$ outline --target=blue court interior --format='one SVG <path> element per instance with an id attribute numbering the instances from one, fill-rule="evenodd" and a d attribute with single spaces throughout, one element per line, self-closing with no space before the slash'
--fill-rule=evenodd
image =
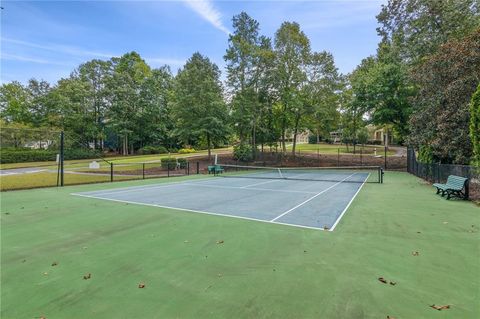
<path id="1" fill-rule="evenodd" d="M 368 177 L 368 173 L 359 172 L 346 175 L 337 181 L 273 179 L 268 178 L 262 179 L 254 177 L 231 178 L 211 177 L 185 181 L 115 189 L 71 194 L 89 198 L 175 209 L 192 212 L 218 215 L 293 226 L 333 231 Z"/>

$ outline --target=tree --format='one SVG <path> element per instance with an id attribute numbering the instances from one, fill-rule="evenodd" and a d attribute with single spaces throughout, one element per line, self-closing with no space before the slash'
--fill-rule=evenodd
<path id="1" fill-rule="evenodd" d="M 144 145 L 162 145 L 170 149 L 176 146 L 176 140 L 172 134 L 174 127 L 173 118 L 171 112 L 173 93 L 173 77 L 168 67 L 165 66 L 158 69 L 152 70 L 152 75 L 144 81 L 141 88 L 140 97 L 141 112 L 139 116 L 140 125 L 143 129 L 139 132 Z"/>
<path id="2" fill-rule="evenodd" d="M 3 84 L 0 88 L 0 115 L 3 120 L 7 123 L 20 123 L 27 124 L 31 123 L 31 114 L 29 111 L 30 107 L 29 104 L 31 99 L 31 95 L 28 89 L 20 83 L 16 81 L 12 81 L 14 82 Z"/>
<path id="3" fill-rule="evenodd" d="M 343 86 L 342 79 L 338 72 L 334 62 L 333 55 L 325 51 L 318 53 L 314 52 L 311 57 L 307 72 L 307 84 L 304 89 L 307 93 L 306 97 L 312 109 L 306 121 L 306 126 L 316 134 L 318 144 L 321 136 L 328 137 L 330 132 L 338 127 L 339 115 L 338 109 L 339 105 L 339 93 Z"/>
<path id="4" fill-rule="evenodd" d="M 473 148 L 473 164 L 480 167 L 480 84 L 476 91 L 473 95 L 471 100 L 470 109 L 470 136 Z"/>
<path id="5" fill-rule="evenodd" d="M 176 127 L 175 131 L 181 140 L 188 143 L 199 138 L 204 138 L 208 149 L 208 156 L 211 157 L 211 149 L 214 144 L 224 141 L 228 133 L 227 120 L 227 110 L 223 98 L 223 92 L 220 80 L 220 69 L 206 57 L 197 52 L 189 59 L 183 68 L 178 73 L 175 79 L 173 115 L 176 121 Z"/>
<path id="6" fill-rule="evenodd" d="M 268 107 L 271 106 L 268 89 L 268 79 L 270 75 L 269 69 L 272 65 L 271 62 L 273 56 L 270 39 L 259 35 L 259 23 L 243 12 L 233 17 L 233 24 L 234 30 L 229 39 L 229 46 L 224 57 L 227 63 L 227 83 L 231 91 L 232 97 L 231 103 L 232 115 L 232 120 L 242 145 L 249 137 L 254 158 L 257 148 L 257 132 L 264 133 L 266 128 L 260 126 L 263 124 L 262 118 L 265 114 Z"/>
<path id="7" fill-rule="evenodd" d="M 275 79 L 276 89 L 278 96 L 278 113 L 282 138 L 282 150 L 286 153 L 286 132 L 291 124 L 293 127 L 293 142 L 292 153 L 295 154 L 296 142 L 296 137 L 298 133 L 301 118 L 305 111 L 300 92 L 301 89 L 306 80 L 306 68 L 310 58 L 310 44 L 306 35 L 301 31 L 298 23 L 284 22 L 275 34 Z"/>
<path id="8" fill-rule="evenodd" d="M 480 26 L 480 2 L 476 0 L 447 0 L 443 1 L 433 0 L 389 0 L 387 4 L 382 6 L 381 12 L 377 15 L 377 19 L 381 26 L 376 30 L 383 39 L 383 43 L 391 43 L 399 53 L 403 61 L 409 64 L 415 64 L 420 62 L 421 58 L 432 54 L 438 50 L 439 46 L 453 39 L 460 39 Z"/>
<path id="9" fill-rule="evenodd" d="M 137 52 L 132 52 L 123 55 L 121 58 L 112 58 L 113 68 L 113 73 L 107 84 L 108 93 L 111 105 L 108 115 L 109 120 L 108 124 L 122 139 L 122 151 L 124 155 L 134 152 L 135 144 L 142 141 L 139 140 L 140 133 L 143 129 L 139 124 L 138 118 L 141 114 L 140 94 L 142 86 L 148 77 L 151 76 L 151 69 L 140 56 Z"/>
<path id="10" fill-rule="evenodd" d="M 414 102 L 413 114 L 410 120 L 411 130 L 409 142 L 418 149 L 423 146 L 431 148 L 434 160 L 449 163 L 464 164 L 469 163 L 472 153 L 472 146 L 469 134 L 470 112 L 469 108 L 470 100 L 480 81 L 480 29 L 471 35 L 461 40 L 452 40 L 440 47 L 438 52 L 429 57 L 413 71 L 414 79 L 419 86 L 419 90 Z"/>
<path id="11" fill-rule="evenodd" d="M 354 95 L 353 96 L 353 104 L 363 111 L 369 113 L 372 121 L 375 125 L 392 126 L 399 140 L 402 141 L 408 136 L 408 121 L 411 111 L 410 99 L 414 96 L 414 88 L 409 79 L 409 75 L 407 67 L 398 59 L 389 46 L 384 44 L 379 47 L 378 57 L 370 57 L 364 60 L 350 76 L 350 81 Z"/>

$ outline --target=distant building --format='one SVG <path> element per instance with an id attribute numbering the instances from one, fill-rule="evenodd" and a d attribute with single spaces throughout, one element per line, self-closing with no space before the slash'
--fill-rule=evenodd
<path id="1" fill-rule="evenodd" d="M 375 126 L 370 124 L 366 126 L 369 133 L 369 140 L 373 141 L 377 141 L 381 143 L 383 145 L 387 146 L 393 143 L 394 140 L 392 132 L 387 126 L 382 127 L 378 126 Z"/>

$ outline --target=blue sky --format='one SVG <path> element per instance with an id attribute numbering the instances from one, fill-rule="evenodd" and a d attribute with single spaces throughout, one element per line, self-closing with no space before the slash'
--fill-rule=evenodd
<path id="1" fill-rule="evenodd" d="M 377 24 L 375 17 L 386 0 L 276 1 L 271 0 L 253 1 L 170 0 L 162 1 L 2 1 L 1 20 L 1 82 L 19 81 L 24 82 L 33 77 L 54 83 L 62 77 L 68 77 L 71 71 L 81 63 L 93 59 L 105 59 L 135 50 L 154 68 L 168 63 L 174 73 L 196 50 L 206 55 L 224 70 L 223 56 L 228 45 L 228 33 L 231 29 L 231 19 L 233 15 L 245 11 L 259 22 L 262 34 L 272 37 L 283 21 L 297 21 L 310 39 L 312 49 L 316 51 L 326 50 L 333 53 L 338 69 L 345 74 L 352 71 L 362 58 L 375 53 L 379 39 L 376 33 Z"/>

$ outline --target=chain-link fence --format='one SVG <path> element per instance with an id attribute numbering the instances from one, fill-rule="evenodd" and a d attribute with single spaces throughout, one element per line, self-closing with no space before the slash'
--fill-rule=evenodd
<path id="1" fill-rule="evenodd" d="M 480 168 L 474 166 L 466 165 L 431 163 L 422 163 L 417 160 L 415 150 L 412 148 L 408 148 L 407 155 L 407 171 L 412 174 L 425 180 L 431 183 L 445 183 L 449 175 L 454 175 L 468 178 L 469 182 L 467 186 L 467 191 L 471 199 L 480 199 Z"/>

